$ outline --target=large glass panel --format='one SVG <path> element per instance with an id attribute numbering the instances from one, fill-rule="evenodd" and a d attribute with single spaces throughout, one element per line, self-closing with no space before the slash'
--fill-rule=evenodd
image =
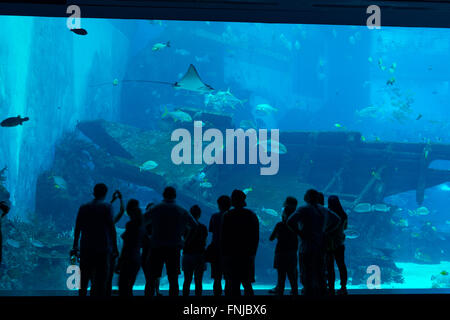
<path id="1" fill-rule="evenodd" d="M 11 212 L 2 219 L 3 241 L 3 260 L 0 269 L 0 290 L 67 290 L 69 255 L 73 240 L 73 229 L 79 205 L 91 200 L 93 185 L 103 181 L 109 188 L 108 201 L 114 190 L 121 190 L 125 200 L 137 198 L 143 210 L 147 203 L 160 201 L 163 186 L 174 185 L 178 192 L 178 203 L 187 208 L 198 203 L 202 210 L 201 222 L 208 226 L 210 215 L 216 211 L 216 198 L 238 188 L 246 191 L 248 207 L 259 216 L 260 240 L 256 262 L 256 288 L 272 288 L 276 280 L 273 259 L 275 244 L 268 239 L 275 225 L 281 218 L 281 207 L 286 196 L 295 196 L 303 205 L 303 196 L 308 187 L 339 196 L 349 217 L 346 244 L 346 260 L 349 271 L 349 288 L 367 288 L 368 267 L 374 265 L 381 269 L 381 288 L 445 288 L 450 286 L 450 220 L 447 202 L 450 190 L 449 80 L 450 68 L 448 63 L 450 32 L 445 29 L 383 27 L 379 30 L 369 30 L 364 26 L 302 25 L 256 23 L 82 19 L 82 26 L 88 33 L 84 35 L 68 31 L 65 18 L 19 17 L 2 16 L 0 38 L 0 120 L 12 117 L 0 129 L 1 198 L 11 204 Z M 243 152 L 243 164 L 235 164 L 240 155 L 227 159 L 232 144 L 226 143 L 226 129 L 269 129 L 266 139 L 256 130 L 258 140 L 247 139 L 242 149 L 236 144 L 235 153 Z M 177 164 L 172 152 L 178 141 L 171 141 L 172 132 L 182 127 L 193 136 L 184 154 L 193 164 Z M 207 152 L 194 160 L 195 144 L 208 129 L 215 129 L 215 164 L 206 164 Z M 264 150 L 262 141 L 275 137 L 273 129 L 279 129 L 278 152 L 270 152 L 270 163 L 264 163 L 260 153 L 251 164 L 251 151 Z M 128 218 L 126 214 L 117 225 L 118 234 L 122 234 Z M 140 271 L 135 288 L 143 288 L 144 278 Z M 208 270 L 204 275 L 205 288 L 212 286 Z M 202 151 L 212 143 L 203 137 Z M 167 279 L 163 276 L 160 287 L 167 288 Z M 261 168 L 273 168 L 265 176 Z"/>

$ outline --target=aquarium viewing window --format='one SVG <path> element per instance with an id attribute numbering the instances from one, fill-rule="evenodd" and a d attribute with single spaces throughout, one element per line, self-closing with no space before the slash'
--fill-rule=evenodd
<path id="1" fill-rule="evenodd" d="M 11 212 L 2 219 L 3 257 L 0 269 L 0 288 L 5 296 L 21 290 L 73 290 L 74 269 L 69 257 L 78 207 L 92 198 L 92 188 L 98 182 L 106 183 L 110 191 L 120 190 L 125 200 L 137 198 L 143 210 L 147 203 L 160 201 L 163 187 L 170 184 L 177 188 L 179 204 L 187 208 L 197 203 L 202 209 L 201 222 L 207 226 L 218 197 L 237 188 L 245 191 L 247 206 L 259 217 L 260 239 L 256 261 L 256 289 L 269 290 L 277 283 L 273 264 L 275 244 L 268 240 L 273 228 L 281 219 L 281 209 L 286 196 L 295 196 L 302 205 L 305 191 L 313 187 L 328 196 L 338 195 L 349 218 L 345 244 L 350 289 L 370 289 L 373 284 L 382 289 L 441 289 L 450 288 L 450 217 L 447 211 L 450 192 L 450 115 L 448 111 L 450 66 L 448 62 L 450 30 L 441 28 L 384 27 L 371 31 L 365 26 L 348 26 L 229 22 L 107 19 L 83 18 L 78 30 L 68 30 L 66 18 L 1 16 L 0 48 L 0 89 L 2 125 L 0 129 L 0 200 L 10 204 Z M 118 236 L 123 232 L 128 219 L 126 215 L 116 224 Z M 209 265 L 204 277 L 204 289 L 212 289 Z M 134 289 L 143 289 L 145 280 L 141 270 Z M 167 278 L 163 275 L 160 289 L 168 289 Z M 274 168 L 269 174 L 262 174 L 264 168 Z"/>

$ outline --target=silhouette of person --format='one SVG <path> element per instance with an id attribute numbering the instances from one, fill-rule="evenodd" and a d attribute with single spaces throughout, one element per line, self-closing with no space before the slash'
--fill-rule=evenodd
<path id="1" fill-rule="evenodd" d="M 166 187 L 163 193 L 163 201 L 150 209 L 148 216 L 149 222 L 151 225 L 151 232 L 152 236 L 151 240 L 152 246 L 150 270 L 151 278 L 151 283 L 149 295 L 152 296 L 155 294 L 157 279 L 161 277 L 163 266 L 165 265 L 169 283 L 169 296 L 179 296 L 178 277 L 180 273 L 180 252 L 183 245 L 183 236 L 187 228 L 192 228 L 197 226 L 197 222 L 190 213 L 175 203 L 176 195 L 176 190 L 172 187 Z"/>
<path id="2" fill-rule="evenodd" d="M 78 212 L 74 233 L 74 239 L 73 248 L 71 254 L 78 252 L 78 245 L 80 241 L 80 248 L 79 252 L 80 260 L 80 285 L 79 296 L 86 296 L 89 280 L 91 283 L 91 296 L 107 296 L 108 278 L 111 266 L 111 258 L 118 255 L 116 232 L 113 219 L 112 205 L 104 201 L 108 190 L 106 184 L 100 183 L 94 187 L 94 200 L 81 206 Z"/>
<path id="3" fill-rule="evenodd" d="M 6 201 L 0 201 L 0 209 L 2 213 L 1 212 L 0 221 L 0 265 L 2 261 L 2 234 L 1 225 L 1 221 L 6 214 L 10 211 L 10 207 L 7 205 Z"/>
<path id="4" fill-rule="evenodd" d="M 142 213 L 138 201 L 134 199 L 130 199 L 127 204 L 126 211 L 130 219 L 126 224 L 125 231 L 121 236 L 123 240 L 123 245 L 121 254 L 118 262 L 119 280 L 119 296 L 133 296 L 133 287 L 141 265 L 141 251 L 144 233 Z"/>
<path id="5" fill-rule="evenodd" d="M 252 284 L 255 280 L 255 258 L 259 241 L 259 220 L 255 213 L 250 210 L 245 208 L 246 204 L 245 200 L 246 196 L 244 192 L 240 190 L 234 190 L 231 196 L 231 200 L 233 208 L 224 214 L 223 218 L 221 243 L 223 267 L 226 284 L 225 285 L 225 296 L 241 296 L 240 283 L 244 288 L 244 295 L 249 296 L 254 296 Z"/>
<path id="6" fill-rule="evenodd" d="M 347 229 L 348 221 L 348 217 L 342 206 L 338 197 L 336 196 L 330 196 L 328 199 L 328 208 L 339 216 L 341 219 L 339 226 L 334 232 L 329 235 L 328 249 L 327 254 L 327 260 L 328 288 L 330 293 L 334 295 L 335 285 L 335 278 L 334 261 L 336 261 L 340 276 L 340 283 L 341 287 L 337 293 L 341 295 L 346 295 L 347 291 L 346 287 L 347 283 L 347 270 L 345 262 L 345 247 L 344 243 L 345 239 L 345 235 L 344 231 Z"/>
<path id="7" fill-rule="evenodd" d="M 205 251 L 206 241 L 208 234 L 206 226 L 198 221 L 201 215 L 201 208 L 197 205 L 193 205 L 190 210 L 191 215 L 195 218 L 198 223 L 199 224 L 188 231 L 184 245 L 183 252 L 182 265 L 184 273 L 183 296 L 189 296 L 190 291 L 190 287 L 193 277 L 195 282 L 195 296 L 202 296 L 202 286 L 203 274 L 206 268 L 204 255 Z"/>
<path id="8" fill-rule="evenodd" d="M 302 293 L 305 295 L 324 295 L 326 292 L 325 260 L 326 252 L 326 244 L 325 239 L 327 234 L 337 228 L 340 220 L 340 218 L 329 210 L 319 204 L 320 198 L 319 192 L 313 189 L 309 189 L 304 196 L 305 205 L 298 208 L 296 212 L 289 217 L 287 223 L 290 228 L 300 236 L 299 257 L 300 273 L 300 277 L 303 287 Z"/>
<path id="9" fill-rule="evenodd" d="M 298 285 L 297 280 L 298 276 L 297 267 L 297 258 L 298 242 L 297 235 L 287 226 L 286 222 L 290 215 L 295 212 L 297 205 L 297 200 L 293 197 L 287 197 L 284 203 L 284 207 L 282 215 L 282 222 L 277 223 L 269 239 L 271 241 L 277 239 L 277 242 L 275 250 L 274 267 L 277 271 L 278 276 L 277 285 L 274 290 L 271 290 L 270 293 L 275 293 L 279 295 L 283 295 L 285 286 L 286 274 L 288 278 L 291 286 L 291 291 L 292 295 L 298 295 Z"/>
<path id="10" fill-rule="evenodd" d="M 212 215 L 210 219 L 209 230 L 212 234 L 212 239 L 211 243 L 208 248 L 210 256 L 211 261 L 211 278 L 214 280 L 213 287 L 214 296 L 222 296 L 222 282 L 223 274 L 221 256 L 221 250 L 220 243 L 222 227 L 222 223 L 225 212 L 229 210 L 231 206 L 231 198 L 226 195 L 221 195 L 217 200 L 219 212 Z"/>
<path id="11" fill-rule="evenodd" d="M 143 220 L 144 220 L 145 233 L 143 241 L 142 258 L 142 267 L 146 281 L 144 293 L 146 297 L 150 295 L 151 279 L 150 267 L 151 263 L 151 225 L 152 224 L 148 223 L 149 219 L 149 213 L 150 209 L 154 206 L 154 202 L 147 204 Z M 159 287 L 160 278 L 155 279 L 155 291 L 157 296 L 160 296 Z"/>
<path id="12" fill-rule="evenodd" d="M 118 198 L 120 203 L 120 207 L 119 212 L 113 219 L 114 224 L 118 223 L 122 217 L 125 211 L 121 191 L 117 190 L 113 193 L 112 198 L 110 202 L 112 205 Z M 112 285 L 114 274 L 114 268 L 115 270 L 117 256 L 113 255 L 111 257 L 110 267 L 107 285 L 107 296 L 111 296 L 112 292 Z"/>

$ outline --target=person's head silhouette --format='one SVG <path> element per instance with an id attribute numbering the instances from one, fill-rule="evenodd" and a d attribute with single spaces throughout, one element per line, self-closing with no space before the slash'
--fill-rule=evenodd
<path id="1" fill-rule="evenodd" d="M 201 214 L 201 208 L 197 205 L 195 205 L 191 207 L 190 210 L 191 215 L 197 220 L 200 218 Z"/>
<path id="2" fill-rule="evenodd" d="M 126 211 L 131 220 L 139 219 L 140 218 L 142 213 L 140 208 L 139 205 L 139 201 L 135 199 L 130 199 L 127 204 L 126 209 Z"/>
<path id="3" fill-rule="evenodd" d="M 284 204 L 283 216 L 282 218 L 287 220 L 291 214 L 295 211 L 298 203 L 297 199 L 291 196 L 288 196 L 285 201 Z"/>
<path id="4" fill-rule="evenodd" d="M 174 187 L 169 186 L 164 189 L 163 196 L 164 200 L 171 201 L 175 200 L 176 196 L 176 191 Z"/>
<path id="5" fill-rule="evenodd" d="M 319 202 L 319 193 L 318 191 L 313 189 L 308 189 L 310 190 L 307 190 L 304 196 L 304 200 L 307 204 L 314 205 L 318 204 Z"/>
<path id="6" fill-rule="evenodd" d="M 108 190 L 107 186 L 103 183 L 99 183 L 95 185 L 93 192 L 94 197 L 98 200 L 102 200 L 105 198 L 108 191 Z"/>
<path id="7" fill-rule="evenodd" d="M 331 195 L 328 199 L 328 208 L 332 211 L 336 213 L 340 214 L 343 212 L 345 212 L 338 197 L 339 196 Z"/>
<path id="8" fill-rule="evenodd" d="M 231 206 L 231 199 L 230 197 L 226 195 L 221 195 L 217 200 L 218 207 L 221 212 L 224 212 L 229 210 Z"/>
<path id="9" fill-rule="evenodd" d="M 240 190 L 236 189 L 232 192 L 231 199 L 232 206 L 233 206 L 237 208 L 241 208 L 246 206 L 246 201 L 245 203 L 246 196 L 244 192 Z"/>

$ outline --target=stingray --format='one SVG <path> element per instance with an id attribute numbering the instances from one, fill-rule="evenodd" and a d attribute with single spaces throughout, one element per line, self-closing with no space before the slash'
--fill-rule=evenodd
<path id="1" fill-rule="evenodd" d="M 203 82 L 200 77 L 194 65 L 190 64 L 189 68 L 182 78 L 177 82 L 173 83 L 169 82 L 149 80 L 122 80 L 122 82 L 153 83 L 169 85 L 176 89 L 180 89 L 193 92 L 202 93 L 207 93 L 215 90 L 211 86 Z M 111 84 L 112 83 L 103 83 L 95 86 Z M 113 84 L 116 85 L 115 81 Z"/>

